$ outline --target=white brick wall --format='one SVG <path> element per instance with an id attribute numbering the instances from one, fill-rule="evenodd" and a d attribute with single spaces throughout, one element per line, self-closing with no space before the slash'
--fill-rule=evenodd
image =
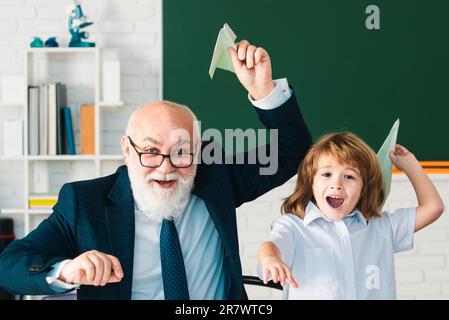
<path id="1" fill-rule="evenodd" d="M 119 138 L 125 127 L 128 116 L 133 108 L 145 102 L 152 101 L 159 97 L 160 87 L 159 79 L 161 67 L 160 47 L 162 34 L 160 28 L 162 11 L 161 0 L 90 0 L 82 2 L 84 12 L 95 24 L 89 28 L 91 33 L 91 41 L 95 40 L 99 46 L 108 49 L 104 54 L 104 58 L 119 58 L 122 63 L 122 100 L 126 103 L 125 107 L 105 113 L 102 119 L 104 144 L 103 153 L 119 153 Z M 40 36 L 45 39 L 56 34 L 61 45 L 68 44 L 69 34 L 66 26 L 65 5 L 73 2 L 68 0 L 0 0 L 0 75 L 21 74 L 23 67 L 23 50 L 27 47 L 33 36 Z M 416 234 L 415 247 L 412 251 L 399 254 L 396 259 L 397 289 L 399 298 L 423 299 L 434 298 L 449 299 L 449 216 L 445 213 L 435 224 Z M 238 209 L 238 218 L 241 256 L 245 274 L 255 274 L 256 258 L 258 247 L 265 237 L 269 223 L 279 215 L 282 198 L 287 196 L 294 188 L 294 179 L 253 202 L 245 205 Z M 23 175 L 23 163 L 11 161 L 0 161 L 0 207 L 19 207 L 22 202 L 23 187 L 21 183 Z M 79 162 L 48 164 L 50 173 L 48 177 L 40 175 L 37 169 L 33 174 L 33 179 L 49 179 L 51 188 L 55 189 L 64 182 L 77 178 L 85 178 L 92 169 L 90 164 Z M 403 176 L 394 176 L 391 196 L 386 206 L 390 209 L 417 204 L 410 185 Z M 70 72 L 64 72 L 64 63 L 50 71 L 53 77 L 57 74 L 61 81 L 73 83 L 74 100 L 83 101 L 83 83 L 91 80 L 86 69 L 76 78 L 67 76 Z M 3 120 L 18 118 L 20 114 L 16 107 L 0 108 L 0 153 L 3 153 Z M 272 290 L 247 287 L 250 297 L 267 299 L 271 298 L 280 299 L 281 294 Z M 449 202 L 449 176 L 432 176 L 448 207 Z M 115 170 L 117 163 L 111 161 L 102 165 L 102 174 L 109 174 Z M 17 235 L 23 228 L 23 220 L 15 216 Z M 74 67 L 82 69 L 86 67 L 86 63 L 78 62 Z M 34 217 L 32 223 L 37 224 L 43 217 Z M 79 123 L 75 115 L 74 127 Z M 43 66 L 39 65 L 37 72 L 42 71 Z"/>

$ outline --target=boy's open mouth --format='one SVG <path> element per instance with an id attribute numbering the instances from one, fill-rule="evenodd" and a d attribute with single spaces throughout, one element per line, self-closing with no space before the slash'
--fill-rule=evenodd
<path id="1" fill-rule="evenodd" d="M 344 202 L 344 198 L 336 196 L 328 196 L 327 195 L 326 200 L 331 207 L 335 209 L 341 207 Z"/>

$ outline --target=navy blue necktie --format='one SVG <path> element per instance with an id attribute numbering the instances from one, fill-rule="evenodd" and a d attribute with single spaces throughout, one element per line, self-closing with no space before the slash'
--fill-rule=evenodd
<path id="1" fill-rule="evenodd" d="M 183 257 L 177 231 L 173 220 L 163 219 L 160 235 L 160 250 L 162 274 L 165 300 L 189 300 L 189 295 L 185 269 Z"/>

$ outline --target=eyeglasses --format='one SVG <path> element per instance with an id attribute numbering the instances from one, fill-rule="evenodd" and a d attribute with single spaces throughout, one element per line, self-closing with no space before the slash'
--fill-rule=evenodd
<path id="1" fill-rule="evenodd" d="M 139 157 L 140 162 L 143 167 L 154 168 L 160 167 L 165 159 L 165 158 L 169 158 L 171 165 L 176 168 L 186 168 L 191 166 L 193 162 L 193 153 L 189 153 L 184 151 L 185 150 L 180 149 L 176 152 L 168 154 L 164 154 L 153 152 L 139 152 L 136 145 L 128 135 L 127 137 L 131 145 L 134 149 Z"/>

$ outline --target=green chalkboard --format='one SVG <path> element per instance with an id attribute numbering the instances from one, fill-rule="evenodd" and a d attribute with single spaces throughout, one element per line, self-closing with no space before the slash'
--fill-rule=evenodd
<path id="1" fill-rule="evenodd" d="M 217 70 L 213 80 L 209 79 L 208 70 L 218 32 L 226 21 L 238 36 L 237 40 L 246 39 L 258 46 L 266 48 L 272 60 L 274 78 L 287 77 L 295 92 L 307 122 L 315 139 L 325 132 L 336 130 L 349 130 L 355 132 L 377 151 L 397 117 L 401 120 L 398 142 L 409 148 L 421 160 L 449 160 L 449 26 L 448 22 L 449 1 L 437 0 L 298 0 L 226 0 L 163 0 L 163 94 L 166 99 L 189 105 L 202 121 L 202 128 L 261 128 L 256 115 L 249 105 L 246 94 L 233 73 Z M 365 22 L 369 15 L 365 11 L 369 5 L 376 5 L 380 10 L 380 29 L 368 31 Z"/>

